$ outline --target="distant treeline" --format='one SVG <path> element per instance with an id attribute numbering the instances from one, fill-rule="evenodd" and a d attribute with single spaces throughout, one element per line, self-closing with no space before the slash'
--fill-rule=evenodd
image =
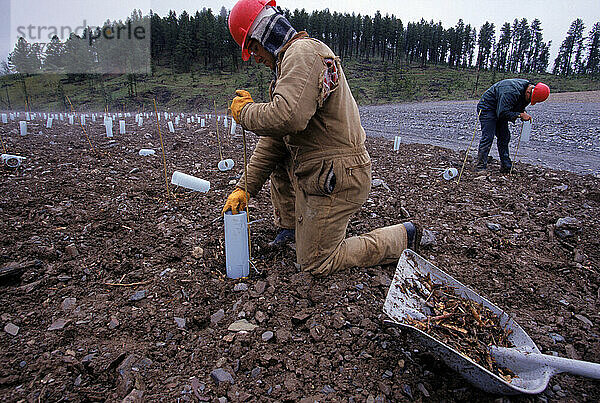
<path id="1" fill-rule="evenodd" d="M 374 16 L 332 12 L 326 10 L 309 12 L 299 9 L 282 11 L 297 30 L 306 30 L 311 36 L 326 42 L 341 58 L 371 61 L 381 61 L 398 66 L 404 63 L 427 65 L 447 65 L 451 67 L 476 67 L 481 69 L 515 73 L 539 73 L 548 71 L 551 41 L 544 42 L 542 24 L 537 18 L 530 22 L 525 18 L 504 23 L 497 33 L 495 24 L 487 22 L 478 29 L 460 19 L 454 27 L 444 28 L 440 22 L 424 21 L 404 23 L 393 15 L 383 15 L 378 11 Z M 203 70 L 238 71 L 242 66 L 239 48 L 229 33 L 227 25 L 228 10 L 223 7 L 217 15 L 205 8 L 191 15 L 184 11 L 178 17 L 173 10 L 165 18 L 153 13 L 143 17 L 140 11 L 135 11 L 130 20 L 149 20 L 151 24 L 151 55 L 152 67 L 161 66 L 180 72 Z M 4 66 L 5 72 L 24 73 L 41 72 L 45 70 L 59 71 L 83 58 L 86 62 L 86 71 L 94 73 L 94 63 L 101 63 L 93 45 L 87 46 L 89 54 L 82 54 L 86 49 L 70 46 L 70 39 L 63 43 L 55 36 L 49 46 L 43 48 L 20 39 L 10 56 L 8 65 Z M 559 75 L 600 74 L 600 22 L 596 22 L 586 35 L 583 19 L 576 19 L 571 25 L 554 61 L 552 72 Z"/>

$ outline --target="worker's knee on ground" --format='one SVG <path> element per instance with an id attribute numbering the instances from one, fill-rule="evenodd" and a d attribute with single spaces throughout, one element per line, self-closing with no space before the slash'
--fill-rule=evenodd
<path id="1" fill-rule="evenodd" d="M 322 257 L 306 263 L 301 266 L 302 270 L 306 271 L 310 273 L 315 276 L 320 277 L 327 276 L 341 270 L 345 268 L 336 263 L 339 259 L 341 250 L 344 245 L 340 245 L 328 256 Z"/>
<path id="2" fill-rule="evenodd" d="M 302 269 L 316 276 L 326 276 L 351 267 L 368 267 L 380 264 L 387 264 L 392 263 L 399 258 L 402 252 L 407 248 L 408 242 L 406 227 L 402 224 L 379 228 L 363 235 L 348 238 L 344 239 L 331 255 L 323 259 L 303 265 Z"/>

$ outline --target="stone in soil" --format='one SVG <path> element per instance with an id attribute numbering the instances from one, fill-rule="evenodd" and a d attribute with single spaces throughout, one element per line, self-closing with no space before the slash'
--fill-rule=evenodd
<path id="1" fill-rule="evenodd" d="M 68 312 L 74 309 L 76 305 L 77 299 L 75 298 L 70 297 L 64 299 L 61 305 L 62 310 L 66 312 Z"/>
<path id="2" fill-rule="evenodd" d="M 211 378 L 214 380 L 217 385 L 222 384 L 220 383 L 228 382 L 232 384 L 234 384 L 234 380 L 231 374 L 223 369 L 221 368 L 217 368 L 210 373 Z"/>
<path id="3" fill-rule="evenodd" d="M 16 336 L 18 334 L 20 327 L 12 323 L 11 324 L 10 322 L 6 324 L 4 328 L 4 331 L 12 336 Z"/>
<path id="4" fill-rule="evenodd" d="M 210 320 L 212 324 L 217 324 L 225 317 L 224 310 L 222 309 L 218 310 L 218 311 L 211 315 L 211 319 Z"/>
<path id="5" fill-rule="evenodd" d="M 54 321 L 47 330 L 49 331 L 60 330 L 64 328 L 69 322 L 69 320 L 61 318 Z"/>
<path id="6" fill-rule="evenodd" d="M 248 288 L 247 284 L 243 283 L 239 283 L 234 286 L 234 291 L 238 292 L 241 291 L 247 291 L 248 289 Z"/>
<path id="7" fill-rule="evenodd" d="M 234 332 L 238 332 L 243 331 L 250 332 L 259 327 L 253 324 L 252 324 L 245 319 L 242 319 L 232 323 L 228 328 L 228 330 Z"/>
<path id="8" fill-rule="evenodd" d="M 184 329 L 186 326 L 186 319 L 184 318 L 174 317 L 174 320 L 176 324 L 180 329 Z"/>
<path id="9" fill-rule="evenodd" d="M 146 298 L 147 292 L 147 290 L 136 291 L 130 298 L 130 301 L 138 301 L 143 299 Z"/>

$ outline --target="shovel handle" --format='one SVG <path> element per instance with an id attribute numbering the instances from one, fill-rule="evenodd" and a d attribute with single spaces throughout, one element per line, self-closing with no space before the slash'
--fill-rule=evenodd
<path id="1" fill-rule="evenodd" d="M 513 360 L 518 362 L 527 363 L 528 365 L 545 366 L 554 369 L 556 373 L 565 372 L 594 379 L 600 379 L 600 364 L 549 355 L 523 352 L 513 348 L 495 347 L 491 347 L 493 357 L 502 357 L 502 360 Z"/>

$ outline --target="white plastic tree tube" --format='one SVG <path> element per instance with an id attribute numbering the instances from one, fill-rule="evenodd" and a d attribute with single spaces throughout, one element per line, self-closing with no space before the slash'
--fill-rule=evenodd
<path id="1" fill-rule="evenodd" d="M 171 121 L 168 122 L 168 127 L 170 132 L 173 133 L 175 132 L 173 124 L 173 122 Z"/>
<path id="2" fill-rule="evenodd" d="M 52 117 L 48 117 L 47 119 L 46 128 L 50 129 L 51 128 L 52 128 L 53 119 Z"/>
<path id="3" fill-rule="evenodd" d="M 527 121 L 524 121 L 523 124 L 521 136 L 521 140 L 519 141 L 525 142 L 529 142 L 531 133 L 532 125 L 532 124 L 531 120 Z"/>
<path id="4" fill-rule="evenodd" d="M 112 119 L 110 118 L 105 118 L 105 122 L 104 122 L 106 130 L 107 137 L 111 138 L 113 137 L 113 133 L 112 129 L 113 129 Z"/>
<path id="5" fill-rule="evenodd" d="M 442 175 L 445 180 L 449 180 L 457 176 L 458 174 L 458 170 L 455 168 L 449 168 L 445 170 Z"/>
<path id="6" fill-rule="evenodd" d="M 400 136 L 395 136 L 394 141 L 393 151 L 398 151 L 400 146 L 401 138 Z"/>
<path id="7" fill-rule="evenodd" d="M 225 171 L 230 170 L 232 169 L 234 165 L 234 161 L 231 159 L 223 159 L 225 160 L 221 160 L 218 164 L 218 169 L 221 171 Z"/>
<path id="8" fill-rule="evenodd" d="M 209 191 L 210 187 L 210 182 L 178 171 L 175 171 L 172 176 L 171 183 L 175 185 L 184 187 L 188 189 L 205 193 Z"/>
<path id="9" fill-rule="evenodd" d="M 1 154 L 0 157 L 0 161 L 8 167 L 11 168 L 16 168 L 20 166 L 22 161 L 26 159 L 26 157 L 19 156 L 10 154 Z"/>
<path id="10" fill-rule="evenodd" d="M 224 215 L 225 242 L 226 262 L 226 273 L 228 278 L 235 279 L 249 276 L 249 250 L 247 216 L 245 211 L 241 211 L 235 215 L 230 211 L 226 211 Z"/>
<path id="11" fill-rule="evenodd" d="M 121 120 L 119 121 L 120 129 L 119 127 L 120 134 L 125 134 L 126 132 L 125 124 L 125 120 Z"/>
<path id="12" fill-rule="evenodd" d="M 20 135 L 22 136 L 26 136 L 27 134 L 27 122 L 25 121 L 20 121 Z"/>

